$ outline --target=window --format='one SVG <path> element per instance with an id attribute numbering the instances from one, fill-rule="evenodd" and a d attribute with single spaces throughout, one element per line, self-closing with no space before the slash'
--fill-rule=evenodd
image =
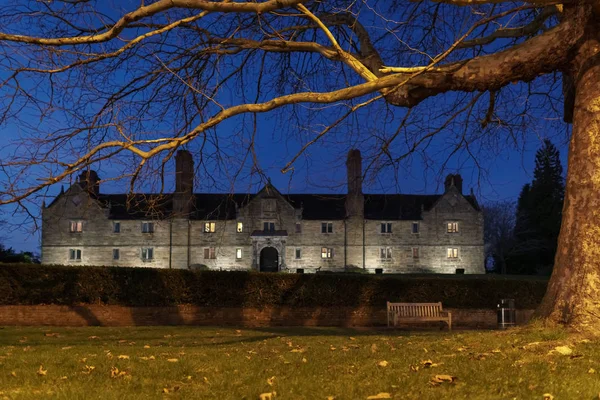
<path id="1" fill-rule="evenodd" d="M 113 222 L 113 233 L 120 233 L 121 231 L 121 227 L 120 222 Z"/>
<path id="2" fill-rule="evenodd" d="M 321 231 L 323 233 L 332 233 L 333 231 L 333 224 L 330 222 L 322 222 Z"/>
<path id="3" fill-rule="evenodd" d="M 376 268 L 375 270 L 375 274 L 383 274 L 383 269 L 381 268 Z"/>
<path id="4" fill-rule="evenodd" d="M 381 233 L 392 233 L 392 223 L 381 223 Z"/>
<path id="5" fill-rule="evenodd" d="M 142 222 L 142 233 L 153 233 L 154 231 L 154 223 L 150 222 Z"/>
<path id="6" fill-rule="evenodd" d="M 214 222 L 206 222 L 204 225 L 204 232 L 207 233 L 214 233 L 216 229 L 216 223 Z"/>
<path id="7" fill-rule="evenodd" d="M 415 258 L 419 258 L 419 248 L 415 247 L 413 247 L 412 250 L 412 257 Z"/>
<path id="8" fill-rule="evenodd" d="M 242 248 L 236 248 L 236 259 L 242 259 Z"/>
<path id="9" fill-rule="evenodd" d="M 413 222 L 412 225 L 412 233 L 414 234 L 418 234 L 419 232 L 419 223 L 417 222 Z"/>
<path id="10" fill-rule="evenodd" d="M 321 251 L 321 255 L 323 259 L 332 259 L 333 257 L 333 248 L 327 248 L 323 247 Z"/>
<path id="11" fill-rule="evenodd" d="M 384 247 L 380 248 L 380 258 L 383 260 L 391 260 L 392 258 L 392 248 L 390 247 Z"/>
<path id="12" fill-rule="evenodd" d="M 119 249 L 113 249 L 112 253 L 113 255 L 113 260 L 119 260 L 120 258 L 120 253 Z"/>
<path id="13" fill-rule="evenodd" d="M 295 251 L 295 258 L 297 259 L 301 259 L 301 248 L 296 248 Z"/>
<path id="14" fill-rule="evenodd" d="M 149 261 L 153 260 L 153 248 L 151 247 L 146 247 L 141 249 L 141 259 L 144 261 Z"/>
<path id="15" fill-rule="evenodd" d="M 296 269 L 296 273 L 301 274 L 305 273 L 304 272 L 304 269 L 300 268 L 301 269 Z"/>
<path id="16" fill-rule="evenodd" d="M 302 227 L 301 223 L 296 223 L 295 230 L 296 233 L 302 233 Z"/>
<path id="17" fill-rule="evenodd" d="M 450 233 L 455 233 L 459 232 L 458 223 L 459 222 L 451 222 L 447 223 L 447 232 Z"/>
<path id="18" fill-rule="evenodd" d="M 241 222 L 237 222 L 237 227 L 236 229 L 237 233 L 242 233 L 243 231 L 243 223 Z"/>
<path id="19" fill-rule="evenodd" d="M 70 224 L 70 232 L 74 232 L 79 233 L 83 231 L 83 221 L 71 221 Z"/>
<path id="20" fill-rule="evenodd" d="M 79 249 L 69 249 L 69 260 L 74 261 L 81 261 L 82 257 L 82 251 Z"/>
<path id="21" fill-rule="evenodd" d="M 447 251 L 447 258 L 451 259 L 455 259 L 458 258 L 458 249 L 456 248 L 448 248 Z"/>
<path id="22" fill-rule="evenodd" d="M 267 232 L 268 231 L 275 231 L 275 223 L 273 222 L 264 222 L 263 227 L 263 231 Z"/>
<path id="23" fill-rule="evenodd" d="M 204 259 L 216 259 L 216 255 L 215 248 L 213 247 L 209 248 L 204 248 Z"/>

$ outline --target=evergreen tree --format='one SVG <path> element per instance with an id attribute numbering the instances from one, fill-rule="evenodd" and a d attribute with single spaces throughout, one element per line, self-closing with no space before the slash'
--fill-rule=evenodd
<path id="1" fill-rule="evenodd" d="M 557 247 L 557 242 L 560 229 L 565 186 L 564 188 L 563 170 L 560 160 L 560 154 L 558 150 L 547 138 L 541 148 L 537 151 L 535 161 L 534 178 L 532 183 L 524 185 L 517 204 L 517 218 L 515 226 L 515 233 L 516 243 L 512 258 L 509 262 L 509 271 L 513 273 L 548 273 L 552 268 Z"/>

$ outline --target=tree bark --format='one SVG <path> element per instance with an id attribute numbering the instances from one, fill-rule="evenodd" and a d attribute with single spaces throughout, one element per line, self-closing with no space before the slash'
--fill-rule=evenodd
<path id="1" fill-rule="evenodd" d="M 555 260 L 554 268 L 546 295 L 535 315 L 552 324 L 561 324 L 582 332 L 600 335 L 600 26 L 597 15 L 594 22 L 589 23 L 571 66 L 571 70 L 575 85 L 575 102 L 573 118 L 573 128 L 568 157 L 568 171 L 562 223 Z"/>

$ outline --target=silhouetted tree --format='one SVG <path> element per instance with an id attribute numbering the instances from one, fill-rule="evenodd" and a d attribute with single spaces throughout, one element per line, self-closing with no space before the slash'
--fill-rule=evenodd
<path id="1" fill-rule="evenodd" d="M 559 151 L 547 138 L 540 149 L 536 153 L 533 183 L 524 185 L 517 204 L 517 219 L 515 227 L 516 244 L 509 268 L 512 273 L 520 273 L 529 274 L 550 272 L 553 266 L 561 224 L 564 189 L 563 169 L 561 164 Z"/>

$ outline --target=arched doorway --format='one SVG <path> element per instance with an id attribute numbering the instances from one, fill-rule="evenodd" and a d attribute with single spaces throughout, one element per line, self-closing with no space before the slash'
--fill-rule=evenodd
<path id="1" fill-rule="evenodd" d="M 278 272 L 278 251 L 273 247 L 265 247 L 260 254 L 260 272 Z"/>

